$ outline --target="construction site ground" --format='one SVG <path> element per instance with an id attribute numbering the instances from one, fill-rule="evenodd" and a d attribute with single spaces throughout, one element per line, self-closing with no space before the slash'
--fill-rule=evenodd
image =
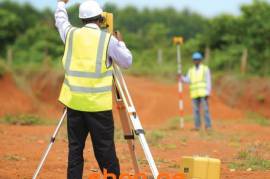
<path id="1" fill-rule="evenodd" d="M 234 89 L 233 82 L 226 86 L 222 82 L 230 79 L 224 79 L 215 83 L 213 94 L 210 98 L 210 109 L 213 120 L 213 130 L 209 133 L 204 131 L 196 132 L 189 130 L 193 128 L 192 109 L 187 87 L 185 87 L 184 101 L 185 105 L 185 117 L 186 121 L 184 129 L 179 129 L 177 84 L 160 82 L 146 78 L 127 76 L 127 83 L 136 106 L 142 123 L 146 131 L 146 136 L 159 171 L 174 174 L 180 171 L 181 157 L 197 155 L 219 158 L 222 162 L 221 179 L 270 179 L 270 171 L 261 167 L 245 166 L 251 158 L 256 159 L 270 160 L 270 127 L 268 122 L 258 117 L 257 112 L 262 116 L 269 119 L 270 115 L 269 105 L 270 97 L 270 88 L 268 84 L 256 90 L 261 90 L 260 96 L 250 97 L 254 92 L 250 90 L 240 95 L 230 92 Z M 31 178 L 46 147 L 61 114 L 63 107 L 57 102 L 62 76 L 56 77 L 49 73 L 44 73 L 28 80 L 30 88 L 22 88 L 10 74 L 0 78 L 1 91 L 0 96 L 0 114 L 1 118 L 0 129 L 0 179 L 27 179 Z M 45 164 L 39 178 L 48 179 L 57 179 L 66 178 L 67 156 L 67 139 L 66 126 L 64 125 L 61 130 Z M 115 115 L 116 130 L 115 134 L 117 151 L 123 173 L 133 173 L 127 145 L 123 139 L 118 117 Z M 85 150 L 85 164 L 84 177 L 86 178 L 93 172 L 98 172 L 98 167 L 94 157 L 90 139 L 88 138 Z M 21 116 L 22 114 L 41 116 L 38 124 L 25 125 L 9 120 L 14 116 Z M 151 174 L 138 141 L 136 141 L 141 172 Z"/>

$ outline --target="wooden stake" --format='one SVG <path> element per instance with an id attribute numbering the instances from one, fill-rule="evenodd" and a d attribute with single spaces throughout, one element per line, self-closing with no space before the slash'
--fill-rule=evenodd
<path id="1" fill-rule="evenodd" d="M 248 52 L 247 48 L 246 47 L 243 51 L 243 53 L 241 59 L 241 69 L 240 69 L 242 74 L 246 74 L 247 70 L 247 66 Z"/>
<path id="2" fill-rule="evenodd" d="M 11 47 L 9 47 L 7 51 L 7 62 L 8 66 L 11 66 L 13 62 L 13 51 Z"/>

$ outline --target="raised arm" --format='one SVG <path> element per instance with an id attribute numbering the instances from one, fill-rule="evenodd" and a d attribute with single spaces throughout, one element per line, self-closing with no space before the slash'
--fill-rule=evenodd
<path id="1" fill-rule="evenodd" d="M 66 36 L 68 31 L 71 26 L 70 21 L 69 23 L 68 15 L 66 9 L 66 3 L 68 3 L 68 0 L 58 0 L 56 9 L 55 14 L 55 24 L 59 32 L 61 38 L 64 43 L 65 43 Z"/>

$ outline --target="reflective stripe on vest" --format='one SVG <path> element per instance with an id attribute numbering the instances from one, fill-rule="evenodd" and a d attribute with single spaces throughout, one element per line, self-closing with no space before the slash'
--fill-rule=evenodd
<path id="1" fill-rule="evenodd" d="M 62 103 L 71 108 L 76 110 L 92 112 L 99 111 L 111 110 L 112 108 L 111 89 L 112 91 L 112 66 L 108 70 L 105 66 L 107 55 L 106 57 L 107 49 L 109 44 L 110 36 L 108 33 L 94 29 L 88 29 L 84 27 L 80 29 L 72 28 L 69 32 L 67 36 L 65 54 L 63 58 L 63 63 L 65 71 L 65 78 L 59 99 Z M 93 50 L 97 48 L 97 51 Z M 75 67 L 77 69 L 71 69 Z"/>
<path id="2" fill-rule="evenodd" d="M 78 86 L 70 85 L 69 81 L 66 78 L 64 81 L 64 85 L 65 84 L 69 87 L 71 91 L 83 93 L 100 93 L 104 92 L 111 91 L 112 87 L 111 86 L 103 87 L 89 88 L 91 87 L 82 87 Z"/>
<path id="3" fill-rule="evenodd" d="M 207 67 L 203 65 L 200 65 L 199 69 L 196 69 L 196 67 L 194 67 L 189 71 L 190 83 L 190 92 L 191 98 L 205 97 L 207 94 L 207 90 L 206 75 Z"/>
<path id="4" fill-rule="evenodd" d="M 72 29 L 70 33 L 69 43 L 67 56 L 65 66 L 66 74 L 70 76 L 78 77 L 93 78 L 98 78 L 107 76 L 111 76 L 113 72 L 111 71 L 113 70 L 106 71 L 105 73 L 101 73 L 101 65 L 102 55 L 105 43 L 105 39 L 107 34 L 106 32 L 101 31 L 100 39 L 99 40 L 99 44 L 97 52 L 96 63 L 96 70 L 93 74 L 93 72 L 86 72 L 74 71 L 70 70 L 71 61 L 72 53 L 73 39 L 74 31 L 77 29 Z"/>

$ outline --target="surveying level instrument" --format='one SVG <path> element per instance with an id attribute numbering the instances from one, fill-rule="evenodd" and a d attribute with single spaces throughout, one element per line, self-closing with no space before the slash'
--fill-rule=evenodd
<path id="1" fill-rule="evenodd" d="M 123 128 L 124 138 L 127 142 L 132 161 L 133 166 L 134 168 L 135 174 L 139 174 L 139 167 L 135 151 L 135 136 L 137 136 L 139 140 L 152 173 L 153 177 L 157 179 L 159 174 L 155 162 L 153 158 L 145 137 L 145 132 L 142 126 L 137 113 L 133 102 L 130 95 L 125 81 L 121 71 L 119 67 L 113 62 L 113 69 L 114 67 L 113 76 L 114 81 L 113 84 L 113 89 L 114 96 L 119 114 L 121 123 Z M 63 114 L 56 128 L 48 146 L 38 166 L 32 179 L 36 179 L 41 170 L 50 151 L 62 124 L 67 114 L 67 109 L 65 109 Z M 113 33 L 113 14 L 105 12 L 101 15 L 105 18 L 104 19 L 100 29 L 105 30 L 110 33 Z"/>
<path id="2" fill-rule="evenodd" d="M 113 33 L 113 26 L 114 28 L 113 23 L 113 15 L 112 13 L 104 12 L 102 14 L 103 20 L 101 25 L 101 29 L 107 30 L 109 33 Z"/>
<path id="3" fill-rule="evenodd" d="M 173 39 L 173 43 L 177 45 L 181 45 L 185 42 L 184 41 L 183 37 L 174 37 Z"/>

